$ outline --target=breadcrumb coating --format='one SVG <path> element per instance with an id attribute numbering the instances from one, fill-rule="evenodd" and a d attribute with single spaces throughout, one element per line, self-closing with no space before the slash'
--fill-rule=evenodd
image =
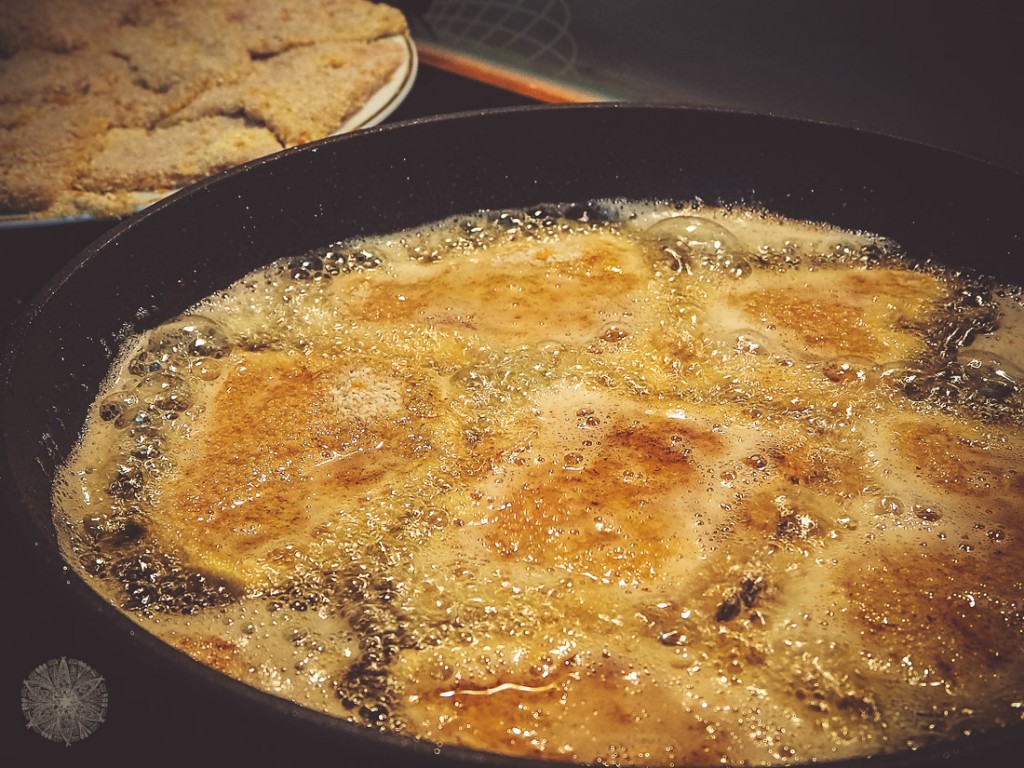
<path id="1" fill-rule="evenodd" d="M 405 19 L 395 8 L 366 0 L 178 0 L 11 0 L 0 7 L 0 213 L 46 218 L 72 215 L 125 216 L 137 209 L 140 195 L 170 191 L 233 165 L 333 133 L 391 78 L 405 57 L 395 37 L 407 31 Z"/>

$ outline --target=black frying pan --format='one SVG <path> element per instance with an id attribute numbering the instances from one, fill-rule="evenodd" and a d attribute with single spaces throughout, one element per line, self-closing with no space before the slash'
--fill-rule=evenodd
<path id="1" fill-rule="evenodd" d="M 260 265 L 354 235 L 386 232 L 462 212 L 608 197 L 700 199 L 710 203 L 753 203 L 788 216 L 876 232 L 899 241 L 911 256 L 987 273 L 1007 282 L 1024 283 L 1024 177 L 968 158 L 886 137 L 763 116 L 661 107 L 590 105 L 502 110 L 415 121 L 326 140 L 258 160 L 177 194 L 122 224 L 91 245 L 44 289 L 12 332 L 2 366 L 2 486 L 15 546 L 24 553 L 55 611 L 66 612 L 89 662 L 105 675 L 110 689 L 109 720 L 95 735 L 59 755 L 113 755 L 203 761 L 213 757 L 341 764 L 522 765 L 523 761 L 416 743 L 349 725 L 264 694 L 209 670 L 137 629 L 63 566 L 52 527 L 49 494 L 54 469 L 66 459 L 123 333 L 158 324 Z M 870 760 L 872 766 L 967 764 L 1017 753 L 1024 747 L 1024 729 L 1017 727 L 933 749 Z"/>

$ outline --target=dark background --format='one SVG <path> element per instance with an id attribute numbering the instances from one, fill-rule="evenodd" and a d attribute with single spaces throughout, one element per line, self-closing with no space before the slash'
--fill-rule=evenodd
<path id="1" fill-rule="evenodd" d="M 1023 172 L 1021 98 L 1023 14 L 1016 3 L 874 2 L 723 2 L 570 0 L 523 3 L 526 10 L 557 12 L 559 29 L 571 32 L 573 57 L 538 54 L 535 48 L 494 47 L 500 35 L 475 42 L 460 37 L 442 22 L 442 12 L 482 15 L 480 3 L 399 2 L 412 18 L 414 37 L 494 60 L 527 73 L 597 91 L 606 99 L 668 102 L 790 116 L 857 127 L 933 144 Z M 90 660 L 110 656 L 89 630 L 89 618 L 67 604 L 59 582 L 48 581 L 23 541 L 15 537 L 5 509 L 0 538 L 0 592 L 5 620 L 0 687 L 0 760 L 31 760 L 33 764 L 125 763 L 127 758 L 156 762 L 188 760 L 190 747 L 180 737 L 239 748 L 242 754 L 278 761 L 303 755 L 261 753 L 261 737 L 274 723 L 254 722 L 229 728 L 217 719 L 217 700 L 197 700 L 194 708 L 169 710 L 162 702 L 179 697 L 184 683 L 143 668 L 102 668 L 110 690 L 109 721 L 87 740 L 71 747 L 49 743 L 27 729 L 19 707 L 21 682 L 35 666 L 60 655 Z M 0 256 L 4 270 L 0 283 L 0 326 L 5 332 L 38 290 L 76 254 L 117 222 L 105 221 L 0 229 Z M 531 99 L 422 65 L 413 90 L 388 123 L 448 112 L 533 103 Z M 355 755 L 332 755 L 332 764 L 359 764 Z M 120 695 L 128 687 L 151 692 L 140 700 Z"/>
<path id="2" fill-rule="evenodd" d="M 948 2 L 943 0 L 775 0 L 759 2 L 732 0 L 511 0 L 499 4 L 466 0 L 412 1 L 414 31 L 421 38 L 599 94 L 603 99 L 662 102 L 753 111 L 841 124 L 931 143 L 1024 171 L 1020 94 L 1024 63 L 1021 40 L 1024 35 L 1024 10 L 1020 3 L 1001 1 Z"/>

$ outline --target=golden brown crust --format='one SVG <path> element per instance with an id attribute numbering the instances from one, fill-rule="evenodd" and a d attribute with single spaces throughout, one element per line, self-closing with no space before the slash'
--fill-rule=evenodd
<path id="1" fill-rule="evenodd" d="M 195 635 L 183 635 L 175 639 L 174 645 L 199 661 L 223 673 L 238 677 L 243 676 L 247 668 L 244 662 L 240 657 L 240 649 L 235 644 L 213 635 Z"/>
<path id="2" fill-rule="evenodd" d="M 386 361 L 363 357 L 326 364 L 285 353 L 268 352 L 243 355 L 209 405 L 210 421 L 193 437 L 195 451 L 163 489 L 166 536 L 191 540 L 186 550 L 205 566 L 215 571 L 222 562 L 230 564 L 235 576 L 246 577 L 240 561 L 255 561 L 257 553 L 301 541 L 320 520 L 310 509 L 309 498 L 360 493 L 391 473 L 404 471 L 421 459 L 427 438 L 401 425 L 411 418 L 416 406 L 403 378 L 413 373 L 396 371 Z M 422 392 L 429 391 L 430 382 L 422 379 L 415 386 Z"/>
<path id="3" fill-rule="evenodd" d="M 184 359 L 183 318 L 140 341 L 147 352 L 129 351 L 114 393 L 95 411 L 84 449 L 65 476 L 85 504 L 67 514 L 97 546 L 75 550 L 82 565 L 116 556 L 111 539 L 145 523 L 145 548 L 172 553 L 187 578 L 225 587 L 234 602 L 222 612 L 193 613 L 194 599 L 168 602 L 153 630 L 195 657 L 258 687 L 345 718 L 430 740 L 514 754 L 617 764 L 782 764 L 868 755 L 1017 719 L 1024 665 L 1019 566 L 1022 554 L 1020 401 L 1010 424 L 969 411 L 966 384 L 960 402 L 912 399 L 843 335 L 854 322 L 871 356 L 924 351 L 958 315 L 955 279 L 906 269 L 813 264 L 780 272 L 756 268 L 744 278 L 661 273 L 625 223 L 595 230 L 558 220 L 534 236 L 510 233 L 491 216 L 335 245 L 322 255 L 283 260 L 197 307 L 188 324 L 223 329 L 213 366 Z M 129 418 L 135 412 L 162 424 L 153 473 L 135 484 L 120 462 L 139 457 Z M 187 372 L 183 409 L 157 421 L 169 398 L 155 385 Z M 138 586 L 134 575 L 120 568 L 107 594 L 118 600 Z M 752 316 L 748 297 L 758 292 L 771 307 Z M 759 343 L 736 344 L 739 332 Z"/>
<path id="4" fill-rule="evenodd" d="M 1024 449 L 1019 439 L 1009 440 L 994 427 L 987 430 L 965 426 L 959 422 L 938 416 L 917 414 L 900 421 L 895 430 L 895 454 L 916 476 L 939 489 L 969 497 L 992 497 L 1024 494 L 1024 475 L 1020 471 L 1020 457 Z"/>
<path id="5" fill-rule="evenodd" d="M 948 691 L 963 694 L 964 688 L 979 687 L 977 670 L 992 670 L 1019 682 L 1023 627 L 1020 614 L 1007 605 L 994 585 L 1012 583 L 1018 562 L 1009 551 L 1002 557 L 966 560 L 923 550 L 917 553 L 905 552 L 860 563 L 860 569 L 850 569 L 846 586 L 851 599 L 851 614 L 857 622 L 866 647 L 911 684 L 943 685 Z M 1019 542 L 1010 542 L 1019 556 Z"/>
<path id="6" fill-rule="evenodd" d="M 911 358 L 924 350 L 920 336 L 908 330 L 911 323 L 926 321 L 946 297 L 947 289 L 940 280 L 931 275 L 891 269 L 876 269 L 853 274 L 837 270 L 822 270 L 804 275 L 803 291 L 794 291 L 789 276 L 783 273 L 759 276 L 749 287 L 742 285 L 735 292 L 734 304 L 749 320 L 753 326 L 778 338 L 782 345 L 799 355 L 825 359 L 849 355 L 881 361 Z"/>
<path id="7" fill-rule="evenodd" d="M 581 440 L 551 445 L 537 451 L 550 459 L 539 465 L 528 460 L 525 472 L 510 474 L 508 484 L 512 493 L 486 502 L 487 525 L 483 536 L 489 548 L 500 558 L 516 562 L 533 562 L 539 558 L 546 566 L 620 583 L 648 583 L 685 544 L 669 533 L 673 527 L 673 498 L 699 482 L 691 458 L 706 459 L 721 452 L 721 440 L 705 428 L 637 414 L 635 418 L 618 418 L 599 439 L 600 429 L 580 428 Z M 652 525 L 665 533 L 660 538 L 648 535 Z M 542 435 L 537 439 L 541 445 L 552 439 Z M 600 444 L 596 451 L 586 444 L 590 441 Z M 581 416 L 581 424 L 594 417 Z"/>

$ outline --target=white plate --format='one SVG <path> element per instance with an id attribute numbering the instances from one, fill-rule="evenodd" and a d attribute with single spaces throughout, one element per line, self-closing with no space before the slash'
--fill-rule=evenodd
<path id="1" fill-rule="evenodd" d="M 410 36 L 406 35 L 391 38 L 401 45 L 405 54 L 404 60 L 387 83 L 368 99 L 364 106 L 347 120 L 343 124 L 333 135 L 351 132 L 363 128 L 371 127 L 379 124 L 394 112 L 407 96 L 414 84 L 418 69 L 418 59 L 416 47 Z"/>
<path id="2" fill-rule="evenodd" d="M 397 109 L 412 89 L 418 70 L 418 58 L 416 48 L 410 36 L 406 34 L 391 38 L 395 44 L 401 46 L 405 55 L 402 63 L 387 82 L 371 96 L 361 108 L 344 122 L 338 130 L 328 135 L 339 135 L 379 124 Z M 102 218 L 91 214 L 69 216 L 49 217 L 27 214 L 0 214 L 0 229 L 39 226 L 95 220 Z M 177 190 L 134 192 L 130 195 L 137 212 Z"/>

